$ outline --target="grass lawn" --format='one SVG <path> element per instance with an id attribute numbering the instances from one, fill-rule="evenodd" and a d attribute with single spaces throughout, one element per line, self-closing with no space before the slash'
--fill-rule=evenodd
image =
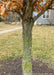
<path id="1" fill-rule="evenodd" d="M 0 22 L 0 30 L 4 30 L 14 28 L 22 26 L 20 25 L 14 25 L 6 24 L 2 22 Z"/>
<path id="2" fill-rule="evenodd" d="M 41 61 L 50 63 L 50 65 L 53 64 L 52 68 L 53 67 L 54 69 L 54 26 L 34 26 L 33 29 L 33 34 L 32 32 L 33 36 L 32 44 L 33 42 L 32 47 L 32 55 L 34 60 L 40 59 L 39 60 Z M 23 49 L 22 36 L 22 30 L 18 30 L 7 34 L 4 34 L 0 36 L 0 60 L 6 60 L 14 58 L 12 57 L 17 57 L 22 56 Z"/>

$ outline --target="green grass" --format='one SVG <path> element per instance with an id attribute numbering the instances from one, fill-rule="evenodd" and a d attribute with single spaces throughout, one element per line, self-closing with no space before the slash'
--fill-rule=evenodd
<path id="1" fill-rule="evenodd" d="M 43 62 L 47 62 L 54 65 L 54 26 L 34 26 L 33 29 L 32 35 L 33 33 L 32 39 L 33 37 L 32 44 L 33 42 L 32 47 L 32 55 L 34 60 L 37 60 L 38 59 Z M 23 48 L 22 35 L 22 30 L 18 30 L 7 34 L 4 34 L 0 36 L 0 60 L 5 60 L 12 59 L 14 57 L 18 57 L 22 56 Z"/>
<path id="2" fill-rule="evenodd" d="M 1 65 L 0 65 L 1 68 L 3 66 Z"/>
<path id="3" fill-rule="evenodd" d="M 52 58 L 53 59 L 54 59 L 54 27 L 52 26 L 40 26 L 38 27 L 34 27 L 33 34 L 33 54 L 34 58 L 35 56 L 39 58 L 48 59 Z M 53 61 L 54 61 L 54 60 L 53 60 Z"/>
<path id="4" fill-rule="evenodd" d="M 6 24 L 2 22 L 0 22 L 0 30 L 4 30 L 14 28 L 22 26 L 20 25 L 16 25 Z"/>
<path id="5" fill-rule="evenodd" d="M 22 34 L 21 36 L 22 30 L 18 30 L 18 31 L 13 32 L 1 35 L 0 38 L 0 59 L 7 60 L 7 59 L 11 59 L 13 57 L 20 57 L 18 56 L 22 55 Z"/>

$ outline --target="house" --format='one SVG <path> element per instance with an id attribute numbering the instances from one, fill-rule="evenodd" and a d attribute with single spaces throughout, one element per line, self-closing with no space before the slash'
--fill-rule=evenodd
<path id="1" fill-rule="evenodd" d="M 35 23 L 36 24 L 54 24 L 54 10 L 50 9 L 52 10 L 49 10 L 49 12 L 46 11 L 43 15 L 39 17 Z"/>

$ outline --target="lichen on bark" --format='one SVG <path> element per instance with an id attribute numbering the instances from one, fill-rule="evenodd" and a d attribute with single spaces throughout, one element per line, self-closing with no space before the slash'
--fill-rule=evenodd
<path id="1" fill-rule="evenodd" d="M 23 75 L 32 75 L 32 24 L 28 25 L 27 24 L 29 23 L 25 23 L 23 27 L 23 54 L 22 65 L 23 71 Z"/>

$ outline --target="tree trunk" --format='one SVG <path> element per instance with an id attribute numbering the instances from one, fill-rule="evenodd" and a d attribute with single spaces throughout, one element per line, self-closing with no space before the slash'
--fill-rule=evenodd
<path id="1" fill-rule="evenodd" d="M 32 75 L 32 24 L 34 23 L 26 23 L 28 22 L 25 23 L 24 21 L 23 26 L 23 56 L 22 63 L 23 75 Z"/>

